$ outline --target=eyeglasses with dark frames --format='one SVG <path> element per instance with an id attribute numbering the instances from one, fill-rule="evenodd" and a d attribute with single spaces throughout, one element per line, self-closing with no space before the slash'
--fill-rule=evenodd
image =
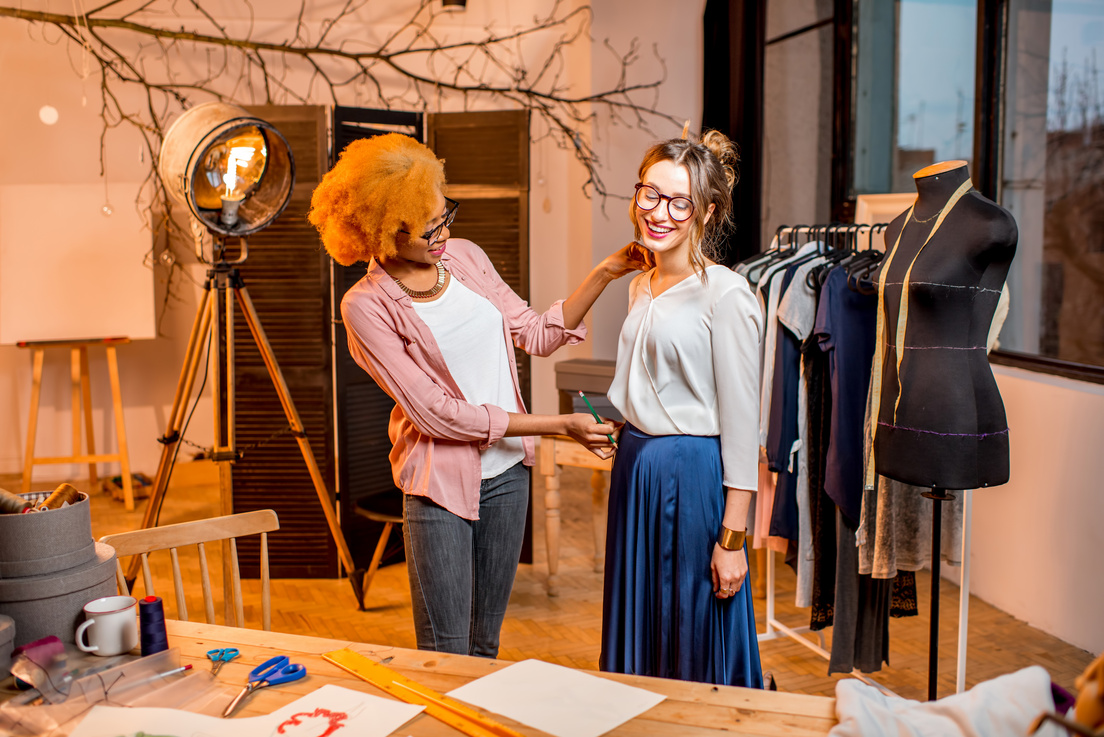
<path id="1" fill-rule="evenodd" d="M 639 183 L 635 185 L 635 202 L 638 208 L 644 211 L 652 211 L 665 199 L 668 204 L 668 214 L 671 219 L 677 222 L 683 222 L 691 218 L 694 212 L 694 206 L 691 200 L 685 197 L 664 195 L 650 185 Z"/>
<path id="2" fill-rule="evenodd" d="M 457 212 L 460 203 L 445 196 L 446 204 L 446 208 L 445 219 L 438 225 L 422 234 L 420 238 L 425 239 L 431 246 L 435 244 L 439 238 L 443 229 L 450 226 L 454 222 Z M 410 235 L 409 231 L 403 230 L 398 231 Z"/>

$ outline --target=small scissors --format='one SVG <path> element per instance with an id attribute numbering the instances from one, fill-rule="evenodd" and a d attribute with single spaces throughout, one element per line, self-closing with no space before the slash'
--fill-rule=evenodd
<path id="1" fill-rule="evenodd" d="M 305 666 L 291 663 L 287 656 L 276 656 L 266 661 L 252 670 L 248 677 L 248 683 L 223 712 L 222 717 L 229 717 L 245 697 L 257 690 L 264 687 L 291 682 L 305 677 L 307 673 Z"/>
<path id="2" fill-rule="evenodd" d="M 212 660 L 212 675 L 216 675 L 223 665 L 228 662 L 239 656 L 239 650 L 236 648 L 218 648 L 207 651 L 207 657 Z"/>

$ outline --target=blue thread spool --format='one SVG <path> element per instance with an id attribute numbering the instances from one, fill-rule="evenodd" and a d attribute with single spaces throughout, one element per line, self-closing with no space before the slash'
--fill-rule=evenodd
<path id="1" fill-rule="evenodd" d="M 156 596 L 148 596 L 139 601 L 140 637 L 141 652 L 143 656 L 154 654 L 168 649 L 168 644 L 162 599 Z"/>

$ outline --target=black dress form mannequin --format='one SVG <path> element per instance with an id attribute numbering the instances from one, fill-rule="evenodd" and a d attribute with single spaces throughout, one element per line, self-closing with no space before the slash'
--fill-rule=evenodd
<path id="1" fill-rule="evenodd" d="M 971 189 L 948 209 L 948 200 L 970 178 L 965 161 L 953 161 L 929 166 L 914 175 L 919 196 L 913 209 L 893 220 L 886 233 L 886 244 L 898 243 L 884 279 L 881 384 L 874 443 L 875 468 L 878 474 L 917 486 L 944 489 L 970 489 L 1004 484 L 1009 478 L 1008 428 L 1003 404 L 987 358 L 987 336 L 1016 246 L 1017 228 L 1011 213 Z M 908 288 L 906 320 L 900 324 L 902 287 L 907 275 Z M 938 223 L 938 230 L 926 241 Z"/>
<path id="2" fill-rule="evenodd" d="M 893 221 L 886 232 L 886 242 L 896 244 L 888 253 L 879 280 L 879 328 L 874 371 L 874 416 L 873 469 L 868 469 L 867 486 L 873 481 L 873 470 L 888 478 L 933 489 L 923 495 L 933 500 L 928 699 L 937 699 L 941 502 L 952 498 L 946 489 L 969 489 L 1004 484 L 1009 478 L 1008 428 L 1003 404 L 987 358 L 988 333 L 1017 243 L 1017 227 L 1011 214 L 972 189 L 964 160 L 931 165 L 913 175 L 919 195 L 915 205 Z"/>

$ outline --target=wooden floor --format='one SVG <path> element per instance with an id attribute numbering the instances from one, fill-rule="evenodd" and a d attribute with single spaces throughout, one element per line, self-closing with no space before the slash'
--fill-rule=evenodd
<path id="1" fill-rule="evenodd" d="M 534 658 L 586 669 L 596 669 L 601 621 L 601 575 L 593 570 L 593 543 L 589 506 L 589 471 L 566 467 L 562 479 L 561 596 L 549 597 L 544 591 L 545 565 L 541 476 L 535 483 L 535 564 L 520 567 L 503 630 L 500 657 L 511 660 Z M 401 564 L 381 569 L 372 585 L 365 612 L 359 612 L 347 580 L 276 580 L 272 586 L 273 630 L 414 648 L 406 568 Z M 1055 682 L 1072 692 L 1075 678 L 1091 661 L 1092 655 L 1029 626 L 971 596 L 967 672 L 967 686 L 1034 664 L 1045 666 Z M 878 682 L 906 698 L 925 699 L 927 693 L 929 578 L 918 573 L 921 617 L 890 620 L 890 666 L 872 676 Z M 791 639 L 783 638 L 761 643 L 762 667 L 774 674 L 779 690 L 832 696 L 839 675 L 827 676 L 827 661 Z M 211 464 L 195 463 L 179 466 L 165 500 L 162 525 L 217 514 L 217 490 L 209 481 Z M 957 638 L 958 588 L 946 581 L 942 587 L 939 695 L 954 693 Z M 106 493 L 93 493 L 93 536 L 137 528 L 144 502 L 130 514 Z M 792 626 L 808 625 L 808 610 L 793 607 L 794 576 L 779 562 L 777 618 Z M 259 582 L 245 581 L 248 626 L 259 629 Z M 171 590 L 168 556 L 155 562 L 155 586 L 163 596 Z M 0 487 L 18 490 L 18 479 L 0 477 Z M 757 599 L 755 605 L 762 632 L 766 602 Z M 76 487 L 89 491 L 87 482 L 75 481 Z M 197 566 L 184 559 L 183 565 L 194 572 Z M 35 488 L 52 488 L 55 484 L 36 483 Z M 197 599 L 189 611 L 202 612 Z"/>

